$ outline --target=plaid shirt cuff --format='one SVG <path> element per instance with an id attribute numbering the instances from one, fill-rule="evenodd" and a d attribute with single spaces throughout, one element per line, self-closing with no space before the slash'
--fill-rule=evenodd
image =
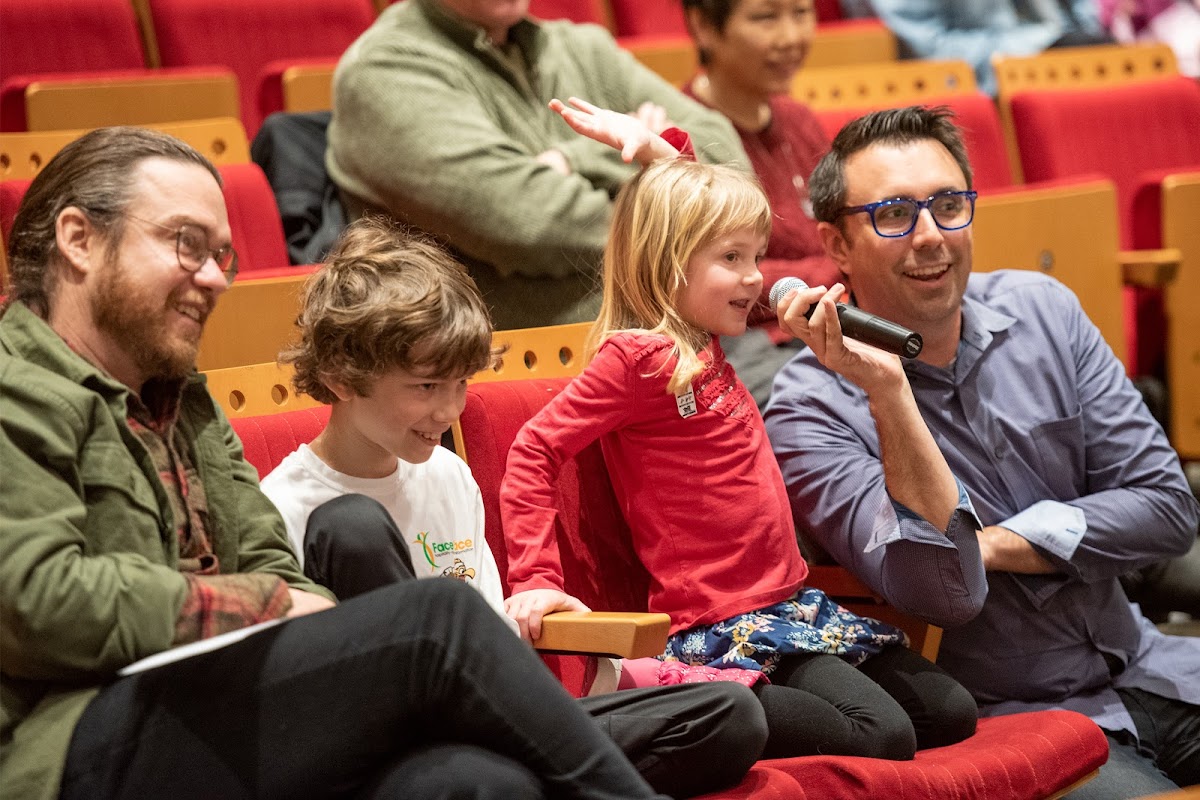
<path id="1" fill-rule="evenodd" d="M 287 584 L 278 576 L 260 573 L 209 576 L 183 575 L 188 583 L 188 593 L 177 619 L 173 646 L 206 638 L 284 616 L 292 604 Z"/>

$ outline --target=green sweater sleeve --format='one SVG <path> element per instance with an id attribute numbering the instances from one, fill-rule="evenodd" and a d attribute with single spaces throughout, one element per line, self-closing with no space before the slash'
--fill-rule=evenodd
<path id="1" fill-rule="evenodd" d="M 335 120 L 330 132 L 329 167 L 342 188 L 416 226 L 445 238 L 460 252 L 496 267 L 501 274 L 520 274 L 536 277 L 562 277 L 582 266 L 595 266 L 603 246 L 609 218 L 610 195 L 578 174 L 564 176 L 537 161 L 538 143 L 532 134 L 522 141 L 502 128 L 481 101 L 481 93 L 490 89 L 488 76 L 469 76 L 436 52 L 401 45 L 377 49 L 349 69 L 340 70 L 335 84 Z M 525 110 L 532 118 L 543 114 L 530 102 Z M 499 81 L 497 91 L 512 91 Z"/>

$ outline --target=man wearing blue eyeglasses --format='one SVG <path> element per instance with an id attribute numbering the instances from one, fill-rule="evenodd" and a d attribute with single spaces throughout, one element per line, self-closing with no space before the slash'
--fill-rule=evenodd
<path id="1" fill-rule="evenodd" d="M 1097 779 L 1073 793 L 1072 798 L 1129 798 L 1200 782 L 1200 638 L 1166 637 L 1131 605 L 1118 579 L 1120 574 L 1185 553 L 1195 540 L 1200 511 L 1165 435 L 1070 290 L 1033 270 L 971 274 L 975 192 L 960 132 L 945 109 L 911 108 L 877 112 L 846 125 L 810 179 L 810 192 L 827 252 L 837 262 L 857 306 L 921 333 L 925 346 L 918 359 L 901 359 L 842 336 L 834 304 L 844 287 L 807 289 L 779 302 L 780 323 L 810 345 L 779 372 L 765 418 L 802 537 L 819 545 L 895 606 L 945 628 L 938 663 L 972 691 L 984 716 L 1048 708 L 1067 708 L 1089 715 L 1109 735 L 1110 757 Z"/>

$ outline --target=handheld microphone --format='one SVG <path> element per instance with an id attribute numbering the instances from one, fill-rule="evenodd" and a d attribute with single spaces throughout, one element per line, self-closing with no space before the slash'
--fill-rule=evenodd
<path id="1" fill-rule="evenodd" d="M 885 319 L 839 302 L 836 306 L 843 335 L 895 354 L 914 359 L 923 349 L 923 338 L 917 333 Z M 793 290 L 801 291 L 810 287 L 802 280 L 794 277 L 785 277 L 776 282 L 769 293 L 770 310 L 775 311 L 781 299 Z M 814 303 L 804 315 L 808 320 L 816 308 Z"/>

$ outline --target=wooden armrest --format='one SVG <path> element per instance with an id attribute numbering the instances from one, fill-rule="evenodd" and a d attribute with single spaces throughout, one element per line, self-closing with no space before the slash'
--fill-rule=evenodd
<path id="1" fill-rule="evenodd" d="M 878 619 L 906 630 L 912 647 L 931 662 L 936 660 L 942 636 L 942 629 L 905 614 L 886 604 L 883 599 L 844 567 L 837 565 L 809 565 L 807 585 L 820 589 L 831 599 L 858 614 Z"/>
<path id="2" fill-rule="evenodd" d="M 593 611 L 589 612 L 558 612 L 544 616 L 542 622 L 542 635 L 533 645 L 540 650 L 575 652 L 626 658 L 641 658 L 663 654 L 671 620 L 667 614 L 652 613 Z"/>
<path id="3" fill-rule="evenodd" d="M 835 599 L 854 600 L 861 602 L 870 602 L 883 603 L 882 599 L 865 584 L 843 567 L 839 565 L 818 565 L 810 564 L 806 584 L 820 589 L 828 596 Z"/>
<path id="4" fill-rule="evenodd" d="M 1182 252 L 1177 248 L 1164 248 L 1162 249 L 1120 251 L 1118 255 L 1124 284 L 1128 286 L 1138 286 L 1150 288 L 1161 288 L 1172 282 L 1175 278 L 1182 259 Z"/>

